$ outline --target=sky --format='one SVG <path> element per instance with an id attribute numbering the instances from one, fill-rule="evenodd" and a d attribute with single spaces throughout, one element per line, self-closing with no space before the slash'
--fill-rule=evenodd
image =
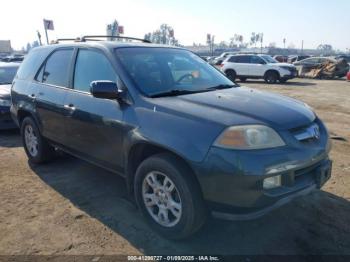
<path id="1" fill-rule="evenodd" d="M 155 31 L 161 24 L 166 23 L 174 28 L 176 38 L 184 45 L 191 45 L 195 42 L 205 44 L 207 32 L 215 36 L 215 42 L 228 41 L 235 34 L 242 34 L 247 42 L 252 32 L 264 33 L 264 45 L 268 45 L 273 42 L 282 47 L 284 38 L 286 38 L 286 46 L 294 46 L 300 49 L 302 40 L 304 40 L 304 48 L 315 48 L 320 44 L 330 44 L 336 49 L 345 50 L 350 47 L 350 30 L 349 26 L 350 0 L 223 0 L 96 0 L 92 1 L 56 0 L 5 0 L 1 2 L 0 29 L 0 40 L 11 40 L 12 48 L 19 49 L 38 38 L 35 31 L 39 30 L 44 42 L 45 36 L 43 25 L 43 17 L 54 21 L 55 31 L 49 31 L 49 39 L 73 37 L 96 34 L 105 34 L 106 26 L 115 19 L 124 27 L 124 35 L 143 38 L 146 33 Z"/>

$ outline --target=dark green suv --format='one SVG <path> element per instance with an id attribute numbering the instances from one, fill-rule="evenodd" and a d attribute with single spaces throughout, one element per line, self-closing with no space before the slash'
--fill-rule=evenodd
<path id="1" fill-rule="evenodd" d="M 331 162 L 328 158 L 330 147 L 327 130 L 323 124 L 306 104 L 289 98 L 241 87 L 232 82 L 221 73 L 191 52 L 182 48 L 143 43 L 108 41 L 95 41 L 90 37 L 84 37 L 75 43 L 50 45 L 33 49 L 25 59 L 18 72 L 12 87 L 12 117 L 20 127 L 25 150 L 31 162 L 40 163 L 50 160 L 58 149 L 88 161 L 125 177 L 130 194 L 134 196 L 138 206 L 153 228 L 168 238 L 185 238 L 201 228 L 209 212 L 218 217 L 232 219 L 253 219 L 285 203 L 295 197 L 320 187 L 330 178 Z"/>

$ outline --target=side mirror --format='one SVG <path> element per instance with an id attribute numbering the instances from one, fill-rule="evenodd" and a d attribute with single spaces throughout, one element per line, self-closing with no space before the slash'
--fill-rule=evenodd
<path id="1" fill-rule="evenodd" d="M 123 92 L 121 92 L 123 91 L 118 89 L 117 83 L 111 81 L 103 80 L 97 80 L 99 81 L 94 81 L 90 83 L 90 91 L 93 96 L 97 98 L 112 99 L 120 99 Z"/>
<path id="2" fill-rule="evenodd" d="M 259 64 L 264 65 L 267 63 L 264 61 L 260 61 Z"/>

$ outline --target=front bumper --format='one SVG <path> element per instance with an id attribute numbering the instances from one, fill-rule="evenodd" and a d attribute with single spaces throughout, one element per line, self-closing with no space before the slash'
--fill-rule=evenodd
<path id="1" fill-rule="evenodd" d="M 296 69 L 295 71 L 291 71 L 285 74 L 281 75 L 281 78 L 284 79 L 288 80 L 291 79 L 298 77 L 298 73 Z"/>
<path id="2" fill-rule="evenodd" d="M 10 112 L 10 108 L 8 107 L 4 107 L 0 106 L 0 130 L 14 129 L 17 128 L 17 127 L 13 120 L 12 119 Z"/>
<path id="3" fill-rule="evenodd" d="M 321 186 L 329 179 L 332 164 L 328 157 L 330 149 L 330 145 L 327 132 L 322 123 L 318 122 L 321 128 L 321 138 L 317 141 L 310 144 L 303 144 L 296 140 L 283 147 L 273 149 L 245 151 L 223 149 L 215 147 L 211 148 L 205 160 L 201 164 L 194 167 L 195 172 L 199 181 L 203 195 L 209 207 L 216 217 L 220 213 L 222 217 L 232 217 L 235 219 L 251 219 L 263 215 L 271 210 L 288 202 L 297 196 L 309 193 L 314 189 Z M 282 175 L 282 186 L 274 189 L 267 190 L 263 188 L 263 179 L 277 175 Z"/>

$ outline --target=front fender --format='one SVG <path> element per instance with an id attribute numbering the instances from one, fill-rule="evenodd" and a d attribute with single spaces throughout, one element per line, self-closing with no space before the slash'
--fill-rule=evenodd
<path id="1" fill-rule="evenodd" d="M 128 142 L 130 148 L 136 141 L 142 141 L 162 147 L 180 156 L 186 160 L 192 162 L 201 162 L 205 157 L 211 146 L 224 127 L 214 124 L 210 122 L 186 115 L 184 116 L 180 114 L 178 115 L 164 111 L 159 111 L 155 108 L 151 109 L 143 107 L 135 109 L 135 116 L 137 119 L 138 124 L 136 128 L 130 131 Z"/>

